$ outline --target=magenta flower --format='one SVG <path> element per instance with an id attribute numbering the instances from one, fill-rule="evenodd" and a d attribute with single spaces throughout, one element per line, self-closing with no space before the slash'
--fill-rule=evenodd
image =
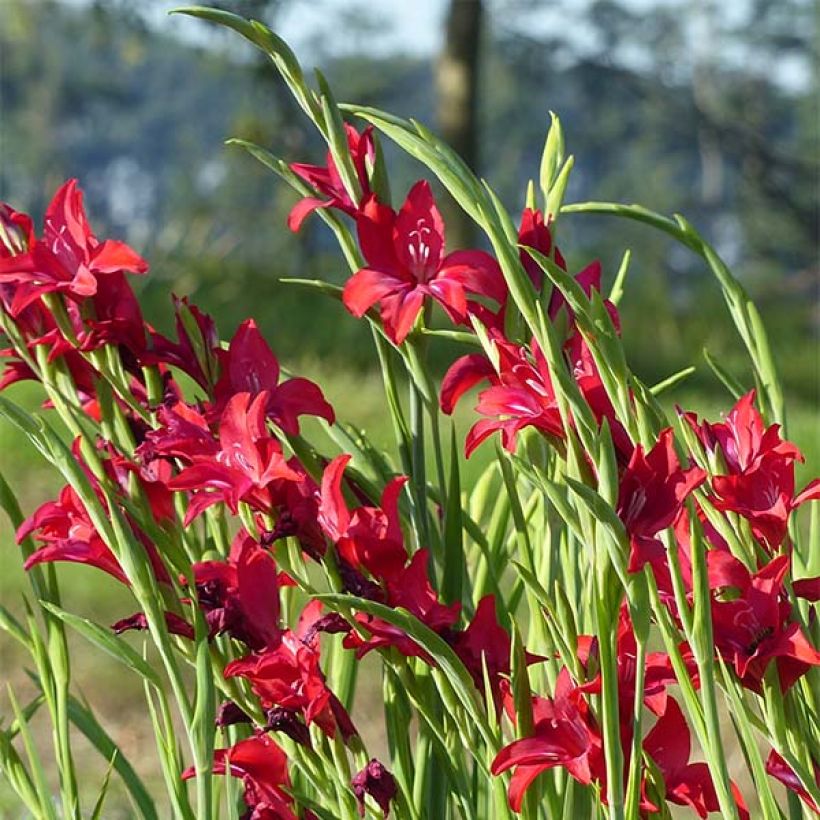
<path id="1" fill-rule="evenodd" d="M 454 323 L 464 322 L 467 314 L 466 292 L 498 299 L 505 291 L 502 277 L 496 261 L 483 251 L 457 251 L 445 256 L 444 226 L 428 183 L 420 180 L 411 190 L 398 214 L 371 195 L 363 204 L 357 218 L 359 240 L 367 266 L 353 275 L 344 287 L 343 301 L 349 311 L 359 318 L 378 302 L 386 333 L 394 343 L 401 344 L 412 328 L 427 296 L 439 302 Z"/>

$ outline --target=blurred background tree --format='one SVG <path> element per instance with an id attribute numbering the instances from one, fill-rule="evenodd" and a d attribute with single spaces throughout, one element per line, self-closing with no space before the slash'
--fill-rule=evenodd
<path id="1" fill-rule="evenodd" d="M 818 124 L 814 16 L 810 0 L 554 0 L 430 0 L 417 4 L 415 22 L 395 4 L 365 5 L 354 0 L 229 0 L 215 4 L 293 31 L 305 65 L 318 64 L 331 76 L 338 96 L 434 122 L 517 213 L 528 176 L 536 173 L 549 108 L 561 115 L 569 148 L 578 158 L 568 197 L 637 201 L 662 212 L 682 212 L 706 233 L 760 301 L 774 332 L 789 387 L 810 399 L 818 392 L 817 356 L 818 214 Z M 369 363 L 354 351 L 361 329 L 330 304 L 317 313 L 311 298 L 277 284 L 282 274 L 340 278 L 343 270 L 320 226 L 309 222 L 301 236 L 290 236 L 282 223 L 294 196 L 237 149 L 220 145 L 229 135 L 254 140 L 287 159 L 319 160 L 323 153 L 268 64 L 236 39 L 180 18 L 166 18 L 170 2 L 5 0 L 3 32 L 1 196 L 37 213 L 64 176 L 79 176 L 100 229 L 127 235 L 152 260 L 154 273 L 145 283 L 150 314 L 162 323 L 168 290 L 190 293 L 219 315 L 225 334 L 249 311 L 273 331 L 275 342 L 287 354 L 339 355 L 358 368 Z M 651 380 L 698 357 L 701 342 L 733 363 L 739 353 L 708 274 L 692 257 L 632 225 L 576 217 L 561 225 L 562 240 L 576 266 L 598 255 L 611 275 L 625 246 L 634 249 L 633 273 L 624 312 L 654 318 L 653 327 L 632 332 L 637 367 Z M 400 157 L 394 188 L 397 198 L 419 169 Z M 450 241 L 456 246 L 468 242 L 469 230 L 453 215 Z M 292 24 L 309 17 L 310 27 Z"/>

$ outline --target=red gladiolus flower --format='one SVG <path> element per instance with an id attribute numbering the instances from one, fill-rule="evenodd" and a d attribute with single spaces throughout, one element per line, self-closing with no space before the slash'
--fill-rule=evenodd
<path id="1" fill-rule="evenodd" d="M 395 607 L 403 607 L 434 632 L 446 634 L 459 618 L 460 602 L 447 606 L 441 603 L 429 580 L 428 569 L 429 551 L 425 549 L 416 552 L 407 567 L 392 580 L 388 582 L 388 605 Z M 373 649 L 394 645 L 406 657 L 420 657 L 432 664 L 432 659 L 405 632 L 378 618 L 360 612 L 356 617 L 357 623 L 370 633 L 371 637 L 365 640 L 353 630 L 344 639 L 344 647 L 356 649 L 356 657 L 360 658 Z"/>
<path id="2" fill-rule="evenodd" d="M 407 480 L 403 475 L 394 479 L 384 488 L 380 507 L 359 507 L 351 514 L 347 507 L 342 492 L 343 473 L 352 456 L 342 455 L 333 460 L 325 470 L 322 481 L 318 521 L 326 535 L 337 547 L 339 553 L 353 568 L 363 568 L 378 580 L 390 582 L 404 569 L 408 556 L 401 529 L 398 508 L 398 498 Z"/>
<path id="3" fill-rule="evenodd" d="M 351 786 L 359 804 L 359 812 L 362 817 L 365 813 L 365 795 L 370 795 L 379 806 L 386 819 L 389 815 L 389 808 L 390 802 L 397 793 L 397 785 L 394 778 L 384 765 L 374 758 L 370 760 L 366 766 L 354 776 L 351 782 Z"/>
<path id="4" fill-rule="evenodd" d="M 277 359 L 258 329 L 254 320 L 250 319 L 242 323 L 237 330 L 227 351 L 217 349 L 216 354 L 220 363 L 221 374 L 215 388 L 215 404 L 210 414 L 218 417 L 230 398 L 237 393 L 246 392 L 254 397 L 264 390 L 268 397 L 266 415 L 286 433 L 292 435 L 299 435 L 299 415 L 311 415 L 321 417 L 331 424 L 335 421 L 334 411 L 315 382 L 302 378 L 292 378 L 280 383 L 280 367 Z"/>
<path id="5" fill-rule="evenodd" d="M 215 384 L 217 364 L 215 351 L 219 348 L 219 339 L 214 321 L 210 316 L 202 312 L 194 305 L 189 305 L 187 298 L 180 299 L 174 296 L 175 324 L 177 339 L 176 343 L 156 332 L 150 332 L 151 347 L 140 356 L 140 363 L 146 365 L 173 365 L 187 374 L 210 395 Z M 187 324 L 183 317 L 186 313 L 193 321 Z M 197 327 L 195 333 L 190 325 Z"/>
<path id="6" fill-rule="evenodd" d="M 779 753 L 772 749 L 765 765 L 766 772 L 780 782 L 789 790 L 797 794 L 814 813 L 820 815 L 820 809 L 794 771 Z M 816 784 L 820 789 L 820 765 L 812 759 L 814 777 Z"/>
<path id="7" fill-rule="evenodd" d="M 326 167 L 297 163 L 290 164 L 291 170 L 297 175 L 319 191 L 326 199 L 307 197 L 301 200 L 291 211 L 288 217 L 288 227 L 295 232 L 299 231 L 305 218 L 317 208 L 336 208 L 353 217 L 357 215 L 358 205 L 352 200 L 341 179 L 332 153 L 328 150 Z M 362 199 L 367 198 L 371 193 L 367 166 L 375 163 L 375 147 L 372 135 L 372 126 L 367 126 L 361 134 L 352 126 L 346 123 L 345 128 L 351 157 L 362 192 Z"/>
<path id="8" fill-rule="evenodd" d="M 127 585 L 128 579 L 114 555 L 97 532 L 81 500 L 71 487 L 66 486 L 61 491 L 56 501 L 46 502 L 20 526 L 16 535 L 18 543 L 36 531 L 37 538 L 45 544 L 31 554 L 24 564 L 26 570 L 37 564 L 54 561 L 65 561 L 97 567 Z"/>
<path id="9" fill-rule="evenodd" d="M 128 371 L 141 377 L 139 370 L 139 359 L 146 348 L 146 326 L 139 303 L 124 273 L 116 271 L 98 280 L 96 293 L 91 298 L 94 316 L 85 320 L 86 329 L 78 335 L 79 346 L 82 351 L 92 351 L 106 344 L 111 344 L 118 347 L 123 364 Z"/>
<path id="10" fill-rule="evenodd" d="M 284 479 L 276 479 L 268 485 L 271 504 L 271 513 L 275 519 L 273 530 L 266 530 L 260 522 L 261 540 L 264 546 L 271 546 L 278 538 L 295 537 L 304 551 L 311 557 L 318 560 L 324 553 L 326 545 L 325 536 L 318 520 L 320 495 L 318 486 L 306 471 L 297 458 L 293 456 L 287 463 L 289 468 L 298 475 L 298 480 Z"/>
<path id="11" fill-rule="evenodd" d="M 124 243 L 113 240 L 99 241 L 92 232 L 83 207 L 83 197 L 76 180 L 72 179 L 59 188 L 45 213 L 43 240 L 33 241 L 24 252 L 0 260 L 0 282 L 17 285 L 11 308 L 12 315 L 16 315 L 45 293 L 61 292 L 78 301 L 94 295 L 98 288 L 98 277 L 119 272 L 146 273 L 148 264 Z"/>
<path id="12" fill-rule="evenodd" d="M 712 487 L 717 497 L 712 501 L 717 509 L 735 512 L 748 520 L 755 535 L 774 553 L 786 537 L 789 514 L 802 503 L 820 498 L 820 479 L 813 481 L 795 497 L 794 472 L 794 461 L 804 461 L 801 452 L 791 443 L 780 438 L 778 425 L 765 426 L 762 418 L 754 405 L 755 391 L 752 390 L 738 400 L 724 422 L 712 424 L 705 421 L 699 425 L 694 415 L 685 413 L 684 417 L 710 452 L 720 451 L 728 474 L 716 476 L 712 481 Z"/>
<path id="13" fill-rule="evenodd" d="M 212 635 L 226 633 L 257 651 L 278 646 L 282 633 L 279 625 L 280 607 L 279 591 L 281 580 L 273 558 L 253 540 L 246 530 L 241 529 L 233 540 L 228 562 L 210 561 L 193 564 L 193 570 L 199 603 L 205 613 Z"/>
<path id="14" fill-rule="evenodd" d="M 237 676 L 243 677 L 250 681 L 253 690 L 266 709 L 278 706 L 302 712 L 307 726 L 314 722 L 329 736 L 334 737 L 338 728 L 345 739 L 355 733 L 355 729 L 345 709 L 326 684 L 320 665 L 318 638 L 306 643 L 297 633 L 287 630 L 282 633 L 281 642 L 274 648 L 233 661 L 225 667 L 224 674 L 226 678 Z"/>
<path id="15" fill-rule="evenodd" d="M 554 699 L 533 697 L 533 715 L 535 723 L 533 735 L 515 741 L 503 748 L 496 756 L 491 765 L 491 774 L 496 775 L 515 767 L 508 791 L 508 800 L 513 811 L 520 812 L 526 790 L 541 772 L 561 766 L 575 779 L 586 786 L 597 781 L 605 791 L 605 763 L 602 748 L 602 737 L 585 701 L 576 691 L 567 669 L 563 668 L 558 676 Z"/>
<path id="16" fill-rule="evenodd" d="M 498 299 L 504 296 L 503 278 L 494 259 L 482 251 L 457 251 L 444 257 L 445 240 L 443 223 L 428 183 L 420 180 L 411 190 L 398 214 L 372 196 L 364 202 L 357 218 L 359 240 L 367 265 L 350 278 L 344 288 L 343 301 L 349 311 L 359 318 L 378 302 L 385 330 L 395 344 L 401 344 L 412 328 L 427 296 L 437 299 L 454 323 L 463 323 L 467 314 L 466 292 Z"/>
<path id="17" fill-rule="evenodd" d="M 488 594 L 480 600 L 472 620 L 466 629 L 458 633 L 452 641 L 453 648 L 470 674 L 478 691 L 483 694 L 485 690 L 484 670 L 485 666 L 497 715 L 501 712 L 503 696 L 502 681 L 506 681 L 510 674 L 511 639 L 509 633 L 498 623 L 494 595 Z M 544 659 L 540 657 L 525 652 L 527 664 L 532 664 Z"/>
<path id="18" fill-rule="evenodd" d="M 780 555 L 754 574 L 729 553 L 712 550 L 707 553 L 710 587 L 714 590 L 735 589 L 740 596 L 729 600 L 713 600 L 711 607 L 715 647 L 725 659 L 733 664 L 742 684 L 753 691 L 760 692 L 762 680 L 770 660 L 776 663 L 781 687 L 784 692 L 813 665 L 820 665 L 820 653 L 813 648 L 797 623 L 790 621 L 791 606 L 783 588 L 784 579 L 789 568 L 789 557 Z"/>
<path id="19" fill-rule="evenodd" d="M 667 701 L 666 710 L 643 740 L 643 751 L 651 757 L 663 776 L 666 800 L 679 805 L 689 806 L 702 818 L 706 818 L 710 812 L 720 811 L 720 806 L 708 766 L 704 762 L 689 763 L 691 748 L 690 732 L 681 709 L 675 700 L 671 698 Z M 731 787 L 741 820 L 748 820 L 749 814 L 742 796 L 736 785 L 732 782 Z"/>
<path id="20" fill-rule="evenodd" d="M 269 484 L 276 479 L 299 480 L 299 475 L 288 466 L 278 441 L 268 433 L 264 422 L 268 398 L 265 390 L 251 401 L 249 393 L 238 393 L 230 399 L 222 415 L 219 428 L 219 451 L 214 455 L 210 444 L 203 456 L 192 455 L 193 463 L 167 484 L 170 490 L 189 490 L 193 493 L 185 521 L 186 526 L 213 503 L 225 502 L 235 515 L 240 501 L 245 501 L 262 512 L 270 508 Z"/>
<path id="21" fill-rule="evenodd" d="M 659 435 L 657 444 L 646 454 L 642 446 L 637 446 L 620 482 L 617 512 L 631 537 L 651 537 L 671 525 L 678 514 L 686 497 L 705 480 L 706 475 L 704 471 L 696 467 L 685 470 L 680 467 L 674 445 L 674 435 L 671 428 L 666 428 Z"/>
<path id="22" fill-rule="evenodd" d="M 717 496 L 712 503 L 718 510 L 735 512 L 749 521 L 752 531 L 772 552 L 778 549 L 787 533 L 789 515 L 793 510 L 806 501 L 820 499 L 820 479 L 815 479 L 799 495 L 794 496 L 794 465 L 781 460 L 770 458 L 762 461 L 759 467 L 741 474 L 728 476 L 717 476 L 712 479 L 712 487 Z"/>
<path id="23" fill-rule="evenodd" d="M 116 558 L 97 531 L 80 498 L 70 486 L 66 486 L 61 491 L 56 501 L 46 502 L 18 528 L 16 535 L 18 543 L 32 534 L 44 544 L 28 557 L 24 564 L 26 570 L 38 564 L 56 561 L 85 564 L 102 570 L 124 584 L 129 585 L 128 578 Z M 154 546 L 140 530 L 134 527 L 134 534 L 144 547 L 157 580 L 164 583 L 170 580 L 166 569 Z M 105 498 L 100 498 L 101 504 L 106 505 Z"/>
<path id="24" fill-rule="evenodd" d="M 634 704 L 636 677 L 637 643 L 627 605 L 623 605 L 620 611 L 617 635 L 617 661 L 619 712 L 621 721 L 621 733 L 624 747 L 629 748 L 632 737 L 632 720 Z M 676 677 L 667 654 L 662 652 L 650 652 L 645 656 L 644 688 L 643 703 L 655 715 L 665 714 L 667 703 L 667 687 L 676 682 Z M 578 656 L 588 673 L 591 667 L 591 660 L 598 658 L 598 638 L 591 636 L 578 636 Z M 602 690 L 602 676 L 599 671 L 588 682 L 577 687 L 578 693 L 599 694 Z M 697 667 L 693 662 L 689 671 L 693 681 L 697 684 Z"/>
<path id="25" fill-rule="evenodd" d="M 754 405 L 756 390 L 751 390 L 739 399 L 723 422 L 712 424 L 705 421 L 699 425 L 694 414 L 685 414 L 686 420 L 697 434 L 705 447 L 712 452 L 720 450 L 729 474 L 739 474 L 758 468 L 765 459 L 774 458 L 791 463 L 796 460 L 803 461 L 803 457 L 798 448 L 789 442 L 781 439 L 779 433 L 779 425 L 772 425 L 766 429 L 761 416 Z"/>
<path id="26" fill-rule="evenodd" d="M 526 207 L 522 213 L 518 234 L 518 241 L 520 245 L 533 248 L 545 256 L 550 256 L 553 248 L 553 241 L 549 226 L 544 222 L 543 212 Z M 545 276 L 540 266 L 525 249 L 521 249 L 520 254 L 521 261 L 536 290 L 540 291 L 543 285 Z M 560 252 L 556 246 L 554 254 L 555 261 L 558 266 L 565 270 L 566 264 Z M 551 319 L 555 318 L 553 311 L 553 301 L 557 298 L 555 292 L 550 303 L 549 315 Z"/>
<path id="27" fill-rule="evenodd" d="M 252 737 L 241 740 L 229 749 L 217 749 L 214 753 L 213 773 L 219 775 L 229 774 L 242 779 L 244 787 L 244 800 L 254 820 L 300 820 L 295 810 L 293 800 L 289 793 L 291 785 L 287 767 L 287 755 L 268 734 L 256 733 Z M 192 767 L 183 771 L 182 778 L 189 779 L 196 776 L 196 770 Z"/>
<path id="28" fill-rule="evenodd" d="M 443 412 L 452 413 L 456 402 L 468 390 L 483 379 L 489 380 L 491 386 L 479 394 L 478 413 L 490 417 L 477 422 L 468 433 L 465 444 L 465 453 L 468 458 L 479 444 L 496 431 L 501 431 L 503 446 L 511 452 L 515 450 L 518 432 L 530 425 L 550 436 L 563 439 L 564 433 L 546 361 L 536 342 L 532 342 L 530 348 L 512 344 L 496 333 L 492 338 L 498 355 L 498 372 L 483 354 L 472 354 L 456 360 L 445 375 L 442 384 L 440 402 Z"/>

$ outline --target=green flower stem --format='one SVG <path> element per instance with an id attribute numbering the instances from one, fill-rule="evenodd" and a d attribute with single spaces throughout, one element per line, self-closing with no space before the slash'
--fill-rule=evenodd
<path id="1" fill-rule="evenodd" d="M 639 816 L 639 809 L 641 785 L 642 757 L 642 718 L 646 665 L 646 644 L 644 640 L 638 640 L 635 664 L 635 688 L 633 705 L 632 726 L 633 731 L 625 803 L 625 817 L 630 818 L 635 818 Z"/>
<path id="2" fill-rule="evenodd" d="M 608 788 L 608 813 L 611 820 L 624 820 L 623 772 L 623 752 L 621 747 L 618 684 L 617 651 L 616 647 L 618 600 L 613 600 L 612 590 L 621 588 L 612 569 L 607 565 L 603 572 L 592 574 L 596 587 L 596 614 L 601 672 L 601 713 Z"/>

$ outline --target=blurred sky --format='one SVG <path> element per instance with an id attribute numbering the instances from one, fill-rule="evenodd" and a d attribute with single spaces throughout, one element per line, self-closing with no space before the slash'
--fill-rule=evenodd
<path id="1" fill-rule="evenodd" d="M 335 56 L 357 52 L 379 57 L 401 53 L 416 56 L 431 56 L 440 49 L 444 33 L 444 18 L 449 0 L 289 0 L 278 14 L 276 30 L 293 48 L 301 60 L 319 62 L 320 56 Z M 485 0 L 485 6 L 493 30 L 517 29 L 537 37 L 558 33 L 572 41 L 577 54 L 594 46 L 582 21 L 593 0 L 575 0 L 558 8 L 547 0 Z M 683 5 L 687 8 L 692 54 L 719 47 L 723 59 L 728 59 L 747 72 L 754 72 L 755 56 L 749 49 L 749 43 L 729 42 L 703 23 L 708 16 L 722 26 L 741 26 L 748 21 L 749 0 L 691 0 Z M 167 18 L 167 13 L 175 7 L 196 3 L 196 0 L 142 0 L 132 8 L 142 12 L 151 24 L 165 31 L 200 42 L 208 42 L 214 32 L 193 20 Z M 766 70 L 783 87 L 802 92 L 812 80 L 811 67 L 803 60 L 787 56 L 779 65 L 766 65 Z M 622 0 L 635 11 L 662 6 L 682 6 L 681 0 Z M 640 71 L 644 57 L 639 48 L 633 48 L 630 52 L 617 55 L 621 61 Z M 70 5 L 87 5 L 93 0 L 61 0 Z"/>

